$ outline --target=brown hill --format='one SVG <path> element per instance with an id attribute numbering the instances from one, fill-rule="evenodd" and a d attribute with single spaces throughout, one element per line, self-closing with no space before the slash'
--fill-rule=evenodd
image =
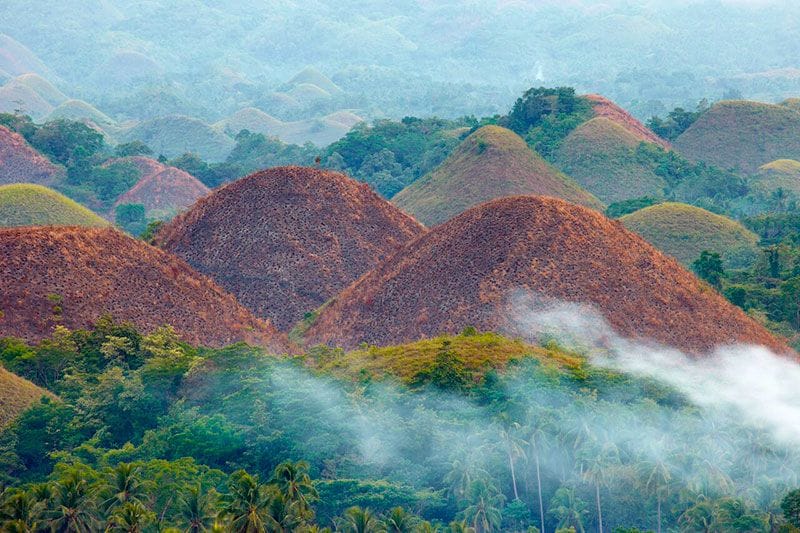
<path id="1" fill-rule="evenodd" d="M 609 119 L 627 129 L 642 141 L 654 143 L 668 150 L 671 148 L 669 142 L 661 138 L 622 108 L 612 101 L 600 95 L 594 94 L 584 96 L 591 102 L 595 116 Z"/>
<path id="2" fill-rule="evenodd" d="M 0 229 L 0 309 L 3 313 L 0 319 L 0 336 L 14 336 L 33 341 L 49 336 L 54 325 L 61 324 L 71 329 L 88 327 L 104 313 L 109 313 L 117 319 L 132 322 L 144 331 L 150 331 L 166 323 L 172 325 L 183 339 L 189 342 L 217 346 L 242 341 L 263 345 L 275 350 L 286 349 L 282 337 L 267 323 L 256 318 L 212 281 L 194 270 L 181 260 L 115 230 L 72 227 L 29 227 Z"/>
<path id="3" fill-rule="evenodd" d="M 33 183 L 43 185 L 53 185 L 64 173 L 62 168 L 56 166 L 30 146 L 22 136 L 0 125 L 0 185 L 12 183 Z"/>
<path id="4" fill-rule="evenodd" d="M 281 167 L 259 172 L 225 186 L 199 201 L 187 212 L 179 216 L 161 230 L 155 239 L 159 245 L 183 258 L 197 269 L 211 276 L 259 316 L 270 318 L 280 329 L 286 330 L 386 257 L 424 231 L 422 226 L 381 198 L 366 185 L 355 181 L 342 174 L 301 167 Z"/>
<path id="5" fill-rule="evenodd" d="M 506 198 L 484 203 L 429 231 L 342 292 L 320 312 L 305 334 L 306 341 L 354 347 L 362 342 L 387 345 L 458 331 L 467 326 L 525 336 L 528 332 L 515 324 L 511 295 L 520 290 L 529 291 L 534 296 L 593 305 L 621 336 L 651 340 L 699 353 L 721 343 L 741 342 L 761 344 L 785 351 L 786 346 L 680 265 L 622 226 L 597 212 L 553 198 L 527 196 Z"/>
<path id="6" fill-rule="evenodd" d="M 443 222 L 480 203 L 495 198 L 524 194 L 534 194 L 558 197 L 599 209 L 603 204 L 571 179 L 554 168 L 529 148 L 523 139 L 510 130 L 496 126 L 484 126 L 466 138 L 446 160 L 436 169 L 399 192 L 391 201 L 429 226 Z"/>
<path id="7" fill-rule="evenodd" d="M 200 198 L 209 193 L 210 189 L 194 177 L 180 169 L 172 167 L 168 167 L 158 173 L 145 175 L 128 191 L 119 197 L 115 202 L 115 206 L 122 204 L 143 204 L 148 218 L 168 218 L 193 204 Z"/>
<path id="8" fill-rule="evenodd" d="M 169 167 L 155 160 L 144 156 L 129 156 L 129 157 L 109 159 L 103 166 L 108 166 L 114 163 L 123 162 L 133 164 L 141 174 L 141 179 L 148 178 L 165 170 Z"/>
<path id="9" fill-rule="evenodd" d="M 47 396 L 53 398 L 52 394 L 27 380 L 12 373 L 0 366 L 0 429 L 15 419 L 16 417 L 43 397 Z"/>

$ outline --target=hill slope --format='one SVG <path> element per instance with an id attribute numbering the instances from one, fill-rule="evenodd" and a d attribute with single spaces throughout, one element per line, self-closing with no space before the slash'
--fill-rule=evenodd
<path id="1" fill-rule="evenodd" d="M 642 209 L 622 217 L 620 221 L 630 230 L 638 234 L 662 251 L 676 258 L 686 266 L 690 266 L 704 250 L 719 253 L 723 258 L 727 267 L 739 268 L 749 266 L 758 255 L 758 237 L 736 221 L 687 204 L 667 202 Z"/>
<path id="2" fill-rule="evenodd" d="M 56 166 L 30 146 L 22 136 L 0 125 L 0 185 L 11 183 L 35 183 L 45 185 L 53 185 L 64 173 L 63 169 Z"/>
<path id="3" fill-rule="evenodd" d="M 594 94 L 590 94 L 585 96 L 591 103 L 595 116 L 606 118 L 624 127 L 639 138 L 640 140 L 658 145 L 665 149 L 669 149 L 670 145 L 666 140 L 662 139 L 652 131 L 622 108 L 612 101 L 600 95 Z"/>
<path id="4" fill-rule="evenodd" d="M 233 139 L 214 129 L 200 120 L 183 116 L 176 115 L 148 120 L 137 125 L 123 134 L 121 142 L 127 142 L 139 140 L 146 144 L 158 154 L 162 154 L 172 159 L 189 151 L 210 162 L 219 162 L 224 160 L 235 145 Z"/>
<path id="5" fill-rule="evenodd" d="M 168 218 L 193 204 L 200 198 L 209 193 L 210 189 L 194 177 L 178 168 L 168 167 L 158 173 L 145 175 L 128 191 L 122 195 L 116 200 L 115 205 L 126 204 L 144 204 L 147 218 Z"/>
<path id="6" fill-rule="evenodd" d="M 52 394 L 27 380 L 12 373 L 0 366 L 0 429 L 11 422 L 20 414 L 35 403 L 41 398 L 47 396 L 52 398 Z"/>
<path id="7" fill-rule="evenodd" d="M 722 168 L 740 168 L 743 172 L 753 173 L 762 165 L 778 159 L 800 159 L 800 112 L 786 106 L 747 101 L 724 101 L 714 105 L 677 138 L 674 145 L 677 150 L 688 158 L 709 163 Z"/>
<path id="8" fill-rule="evenodd" d="M 666 182 L 648 167 L 638 161 L 635 156 L 635 150 L 642 141 L 640 137 L 613 120 L 603 117 L 595 117 L 576 128 L 562 142 L 555 155 L 557 165 L 587 190 L 606 203 L 611 203 L 646 196 L 663 196 Z"/>
<path id="9" fill-rule="evenodd" d="M 461 143 L 451 155 L 434 171 L 411 184 L 393 197 L 393 203 L 429 226 L 443 222 L 479 203 L 495 198 L 515 195 L 532 194 L 558 197 L 595 208 L 602 208 L 600 202 L 570 179 L 552 167 L 528 147 L 523 139 L 510 130 L 496 126 L 486 126 L 476 131 Z"/>
<path id="10" fill-rule="evenodd" d="M 5 113 L 16 113 L 20 112 L 30 116 L 35 120 L 40 120 L 47 116 L 53 110 L 53 106 L 49 103 L 32 88 L 29 86 L 20 82 L 16 79 L 13 79 L 0 88 L 0 112 Z"/>
<path id="11" fill-rule="evenodd" d="M 762 165 L 758 170 L 756 174 L 749 179 L 749 183 L 753 189 L 768 194 L 772 193 L 781 188 L 786 192 L 791 193 L 800 198 L 800 161 L 785 159 L 781 159 Z"/>
<path id="12" fill-rule="evenodd" d="M 259 316 L 270 318 L 280 329 L 287 330 L 294 324 L 404 244 L 424 231 L 423 227 L 382 199 L 367 186 L 338 173 L 298 167 L 285 167 L 266 170 L 241 179 L 215 191 L 164 227 L 156 237 L 157 243 L 216 280 Z"/>
<path id="13" fill-rule="evenodd" d="M 104 227 L 110 225 L 107 221 L 83 206 L 55 191 L 43 186 L 31 184 L 9 184 L 0 186 L 0 227 L 59 225 L 87 226 Z"/>
<path id="14" fill-rule="evenodd" d="M 734 342 L 758 343 L 785 351 L 785 345 L 678 264 L 617 223 L 592 210 L 552 198 L 538 197 L 511 197 L 484 203 L 433 229 L 347 288 L 322 310 L 305 333 L 308 344 L 327 343 L 353 347 L 362 342 L 384 345 L 400 343 L 460 330 L 469 325 L 484 329 L 529 337 L 514 296 L 521 289 L 534 297 L 592 304 L 621 336 L 649 339 L 699 353 L 718 344 Z"/>
<path id="15" fill-rule="evenodd" d="M 4 311 L 0 324 L 0 336 L 16 336 L 29 340 L 37 340 L 49 335 L 54 324 L 62 324 L 71 329 L 87 327 L 104 313 L 111 313 L 116 319 L 131 322 L 144 331 L 150 331 L 166 323 L 173 325 L 180 337 L 189 342 L 215 346 L 241 341 L 264 345 L 277 350 L 286 348 L 281 337 L 269 324 L 257 319 L 211 280 L 196 272 L 179 259 L 112 229 L 66 227 L 0 228 L 0 310 Z"/>

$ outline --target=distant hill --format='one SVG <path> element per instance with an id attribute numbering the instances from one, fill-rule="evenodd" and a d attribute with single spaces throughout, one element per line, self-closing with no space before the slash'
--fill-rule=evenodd
<path id="1" fill-rule="evenodd" d="M 54 185 L 64 174 L 64 169 L 53 164 L 29 145 L 22 136 L 0 125 L 0 185 L 12 183 L 34 183 L 44 185 Z"/>
<path id="2" fill-rule="evenodd" d="M 628 229 L 640 235 L 660 250 L 676 258 L 685 265 L 690 267 L 693 261 L 699 258 L 703 251 L 717 252 L 723 257 L 726 267 L 742 268 L 751 265 L 758 256 L 758 237 L 739 223 L 726 217 L 686 204 L 667 202 L 645 208 L 624 216 L 620 220 Z"/>
<path id="3" fill-rule="evenodd" d="M 584 97 L 591 103 L 595 116 L 606 118 L 619 125 L 624 127 L 639 138 L 640 140 L 658 145 L 665 149 L 669 149 L 670 145 L 666 140 L 662 139 L 629 113 L 615 103 L 603 96 L 595 94 L 591 94 Z"/>
<path id="4" fill-rule="evenodd" d="M 555 160 L 558 167 L 574 179 L 583 187 L 607 204 L 647 196 L 663 196 L 666 182 L 646 165 L 635 158 L 635 150 L 644 139 L 615 120 L 600 116 L 586 122 L 575 129 L 563 140 L 555 154 Z"/>
<path id="5" fill-rule="evenodd" d="M 43 186 L 31 184 L 9 184 L 0 186 L 0 227 L 35 226 L 51 225 L 88 226 L 102 227 L 110 225 L 107 221 L 91 211 L 63 195 L 53 190 Z"/>
<path id="6" fill-rule="evenodd" d="M 212 162 L 221 162 L 227 157 L 234 145 L 233 139 L 215 130 L 210 126 L 195 118 L 177 115 L 153 119 L 143 122 L 130 129 L 122 134 L 121 141 L 126 142 L 137 140 L 144 142 L 158 154 L 162 154 L 169 158 L 173 158 L 188 152 L 194 153 L 206 160 Z"/>
<path id="7" fill-rule="evenodd" d="M 36 73 L 45 76 L 49 73 L 49 69 L 33 52 L 23 45 L 9 36 L 5 34 L 0 33 L 0 68 L 12 76 L 19 76 L 28 73 Z"/>
<path id="8" fill-rule="evenodd" d="M 676 150 L 690 159 L 701 161 L 726 169 L 738 168 L 747 173 L 754 173 L 762 165 L 778 159 L 800 159 L 800 112 L 787 106 L 748 101 L 723 101 L 714 105 L 691 125 L 674 143 Z"/>
<path id="9" fill-rule="evenodd" d="M 188 211 L 167 224 L 156 236 L 157 243 L 216 280 L 259 316 L 271 319 L 281 330 L 287 331 L 296 323 L 342 289 L 424 230 L 422 226 L 381 198 L 367 186 L 342 174 L 301 167 L 283 167 L 262 171 L 236 181 L 217 190 L 199 201 Z"/>
<path id="10" fill-rule="evenodd" d="M 34 341 L 48 336 L 57 323 L 72 329 L 88 327 L 104 313 L 110 313 L 115 319 L 131 322 L 147 333 L 164 324 L 172 324 L 181 338 L 192 343 L 217 346 L 243 341 L 266 346 L 273 350 L 286 350 L 283 338 L 267 323 L 256 318 L 213 282 L 177 258 L 113 229 L 66 227 L 0 228 L 0 309 L 4 313 L 0 322 L 0 336 L 15 336 Z"/>
<path id="11" fill-rule="evenodd" d="M 24 411 L 44 397 L 53 397 L 52 394 L 27 380 L 12 373 L 0 366 L 0 430 L 12 421 Z"/>
<path id="12" fill-rule="evenodd" d="M 53 106 L 46 100 L 41 95 L 28 85 L 13 79 L 0 88 L 0 113 L 20 113 L 30 115 L 34 120 L 41 120 L 53 111 Z"/>
<path id="13" fill-rule="evenodd" d="M 97 86 L 109 88 L 118 91 L 131 90 L 161 80 L 164 74 L 164 69 L 152 58 L 139 52 L 127 50 L 117 52 L 96 68 L 92 75 L 92 80 Z"/>
<path id="14" fill-rule="evenodd" d="M 76 100 L 68 100 L 62 103 L 51 112 L 44 120 L 47 121 L 59 119 L 67 119 L 77 121 L 87 120 L 93 122 L 99 126 L 103 127 L 115 124 L 115 121 L 110 117 L 93 106 L 81 100 Z"/>
<path id="15" fill-rule="evenodd" d="M 16 82 L 27 86 L 33 90 L 51 105 L 56 106 L 60 105 L 68 99 L 66 95 L 53 85 L 50 81 L 39 75 L 34 73 L 27 73 L 16 78 Z"/>
<path id="16" fill-rule="evenodd" d="M 330 95 L 337 96 L 343 94 L 343 90 L 329 78 L 313 67 L 307 67 L 292 78 L 288 83 L 289 86 L 294 87 L 303 84 L 308 84 L 313 85 L 323 90 Z"/>
<path id="17" fill-rule="evenodd" d="M 380 346 L 407 342 L 444 333 L 455 333 L 470 325 L 482 330 L 531 337 L 527 302 L 513 298 L 521 290 L 535 300 L 577 302 L 592 305 L 618 333 L 626 337 L 645 339 L 699 353 L 721 344 L 742 342 L 767 345 L 777 350 L 787 350 L 785 345 L 688 271 L 623 226 L 590 209 L 552 198 L 524 196 L 494 200 L 477 206 L 421 236 L 340 293 L 319 312 L 304 334 L 307 344 L 325 343 L 352 348 L 363 342 Z"/>
<path id="18" fill-rule="evenodd" d="M 800 198 L 800 161 L 788 159 L 780 159 L 761 166 L 758 170 L 756 174 L 749 179 L 749 184 L 754 190 L 762 192 L 766 194 L 772 194 L 779 188 Z"/>
<path id="19" fill-rule="evenodd" d="M 333 97 L 327 91 L 315 85 L 308 83 L 301 83 L 291 88 L 287 93 L 287 94 L 300 103 L 306 105 L 322 101 L 330 100 Z"/>
<path id="20" fill-rule="evenodd" d="M 554 168 L 529 148 L 523 139 L 510 130 L 496 126 L 486 126 L 476 131 L 463 141 L 447 159 L 432 172 L 411 184 L 393 197 L 393 203 L 427 225 L 431 226 L 445 221 L 477 204 L 498 197 L 528 194 L 553 196 L 599 209 L 603 206 L 597 199 L 569 178 Z"/>
<path id="21" fill-rule="evenodd" d="M 168 167 L 158 172 L 145 175 L 128 191 L 119 197 L 115 202 L 115 206 L 123 204 L 142 204 L 145 208 L 147 219 L 167 219 L 195 203 L 200 198 L 209 193 L 211 190 L 194 177 L 182 170 L 172 167 Z"/>
<path id="22" fill-rule="evenodd" d="M 289 122 L 282 121 L 256 108 L 250 107 L 241 110 L 214 125 L 216 129 L 229 135 L 234 136 L 244 129 L 271 137 L 276 137 L 287 143 L 300 145 L 310 142 L 322 148 L 338 140 L 349 132 L 355 124 L 364 121 L 360 116 L 348 111 L 339 111 L 321 118 Z"/>
<path id="23" fill-rule="evenodd" d="M 118 158 L 114 158 L 107 161 L 103 166 L 108 166 L 115 163 L 129 163 L 136 167 L 140 173 L 142 179 L 159 173 L 168 168 L 167 166 L 152 158 L 144 156 L 128 156 L 130 157 Z"/>

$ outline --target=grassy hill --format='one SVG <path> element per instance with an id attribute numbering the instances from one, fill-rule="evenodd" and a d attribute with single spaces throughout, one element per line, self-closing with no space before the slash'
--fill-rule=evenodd
<path id="1" fill-rule="evenodd" d="M 17 416 L 43 397 L 54 397 L 52 394 L 27 380 L 12 373 L 0 366 L 0 429 L 14 420 Z"/>
<path id="2" fill-rule="evenodd" d="M 49 225 L 65 225 L 102 227 L 110 225 L 107 221 L 83 206 L 55 191 L 43 186 L 32 184 L 9 184 L 0 186 L 0 227 L 34 226 Z"/>
<path id="3" fill-rule="evenodd" d="M 475 132 L 462 142 L 450 156 L 436 169 L 399 192 L 392 200 L 396 205 L 427 225 L 434 225 L 445 221 L 478 204 L 498 197 L 528 194 L 552 196 L 598 209 L 602 207 L 600 202 L 571 179 L 554 168 L 528 147 L 523 139 L 510 130 L 496 126 L 485 126 Z"/>
<path id="4" fill-rule="evenodd" d="M 787 106 L 748 101 L 724 101 L 714 105 L 677 138 L 673 145 L 679 152 L 690 159 L 706 162 L 722 168 L 738 168 L 745 172 L 754 173 L 762 165 L 780 159 L 800 159 L 800 112 Z"/>
<path id="5" fill-rule="evenodd" d="M 35 183 L 45 185 L 52 185 L 59 181 L 65 173 L 63 167 L 56 166 L 31 146 L 21 135 L 0 125 L 0 185 L 12 183 Z"/>
<path id="6" fill-rule="evenodd" d="M 93 106 L 81 100 L 76 100 L 68 100 L 62 103 L 57 107 L 46 117 L 45 121 L 60 119 L 66 119 L 78 121 L 88 120 L 102 127 L 116 124 L 115 121 L 110 117 Z"/>
<path id="7" fill-rule="evenodd" d="M 640 235 L 660 250 L 676 258 L 686 266 L 690 266 L 704 250 L 720 253 L 727 267 L 739 268 L 749 266 L 758 256 L 758 237 L 739 223 L 726 217 L 686 204 L 667 202 L 645 208 L 624 216 L 620 220 L 628 229 Z"/>
<path id="8" fill-rule="evenodd" d="M 214 128 L 230 136 L 234 136 L 244 129 L 271 137 L 276 137 L 287 143 L 300 145 L 310 142 L 320 147 L 328 145 L 338 140 L 350 131 L 355 124 L 364 121 L 360 116 L 348 111 L 339 111 L 323 117 L 296 121 L 282 121 L 256 108 L 250 107 L 241 110 L 229 117 L 214 124 Z"/>
<path id="9" fill-rule="evenodd" d="M 127 142 L 138 140 L 143 142 L 153 149 L 156 154 L 162 154 L 169 158 L 173 158 L 188 152 L 196 153 L 205 160 L 212 162 L 219 162 L 224 160 L 235 145 L 233 139 L 195 118 L 177 115 L 153 119 L 143 122 L 122 134 L 121 142 Z"/>
<path id="10" fill-rule="evenodd" d="M 789 159 L 781 159 L 762 165 L 758 170 L 756 174 L 749 179 L 749 183 L 754 190 L 768 194 L 773 194 L 776 190 L 781 189 L 800 198 L 800 161 Z"/>
<path id="11" fill-rule="evenodd" d="M 307 67 L 292 78 L 288 83 L 289 86 L 294 87 L 301 84 L 311 84 L 323 90 L 330 95 L 337 96 L 343 94 L 343 90 L 329 78 L 314 68 L 312 67 Z"/>
<path id="12" fill-rule="evenodd" d="M 590 102 L 595 116 L 607 118 L 625 128 L 629 131 L 637 136 L 643 141 L 653 143 L 658 145 L 665 149 L 670 149 L 669 143 L 657 135 L 629 113 L 612 101 L 605 97 L 595 94 L 591 94 L 584 97 Z"/>
<path id="13" fill-rule="evenodd" d="M 562 142 L 555 154 L 555 161 L 558 167 L 574 179 L 583 187 L 607 204 L 647 196 L 662 197 L 667 183 L 645 163 L 638 160 L 636 156 L 636 149 L 643 139 L 619 123 L 607 117 L 595 117 L 576 128 Z"/>
<path id="14" fill-rule="evenodd" d="M 167 167 L 161 172 L 145 175 L 128 191 L 119 197 L 115 202 L 115 206 L 123 204 L 142 204 L 145 208 L 147 219 L 167 219 L 171 218 L 180 211 L 190 206 L 198 199 L 209 193 L 209 189 L 193 176 L 179 169 L 172 167 Z"/>
<path id="15" fill-rule="evenodd" d="M 50 81 L 39 75 L 34 73 L 28 73 L 16 78 L 17 82 L 27 86 L 36 92 L 51 105 L 56 106 L 60 105 L 68 99 L 66 95 L 53 85 Z"/>
<path id="16" fill-rule="evenodd" d="M 5 113 L 14 113 L 19 111 L 30 116 L 35 120 L 40 120 L 47 116 L 53 110 L 53 106 L 31 87 L 13 79 L 0 88 L 0 112 Z"/>
<path id="17" fill-rule="evenodd" d="M 32 51 L 8 35 L 0 33 L 0 68 L 12 76 L 19 76 L 24 74 L 34 72 L 44 76 L 48 73 L 48 67 Z"/>

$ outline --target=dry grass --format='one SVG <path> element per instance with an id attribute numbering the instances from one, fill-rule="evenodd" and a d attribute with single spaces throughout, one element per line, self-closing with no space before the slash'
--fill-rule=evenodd
<path id="1" fill-rule="evenodd" d="M 53 164 L 29 145 L 22 136 L 0 125 L 0 185 L 12 183 L 34 183 L 44 185 L 54 185 L 64 174 L 64 169 Z"/>
<path id="2" fill-rule="evenodd" d="M 0 366 L 0 428 L 1 428 L 13 421 L 17 416 L 30 407 L 40 399 L 45 396 L 55 398 L 52 394 L 27 380 L 12 373 Z"/>
<path id="3" fill-rule="evenodd" d="M 110 225 L 107 221 L 83 206 L 53 190 L 43 186 L 31 184 L 11 184 L 0 186 L 0 227 L 63 225 L 104 227 Z"/>
<path id="4" fill-rule="evenodd" d="M 144 205 L 147 217 L 152 219 L 157 218 L 167 219 L 193 204 L 200 198 L 208 194 L 211 190 L 194 177 L 182 170 L 172 167 L 167 167 L 159 172 L 143 176 L 132 188 L 117 199 L 114 205 L 127 204 L 140 204 Z"/>
<path id="5" fill-rule="evenodd" d="M 795 160 L 785 159 L 781 159 L 761 166 L 755 176 L 750 178 L 749 183 L 753 189 L 768 195 L 782 188 L 785 192 L 792 193 L 797 196 L 800 196 L 800 162 Z"/>

